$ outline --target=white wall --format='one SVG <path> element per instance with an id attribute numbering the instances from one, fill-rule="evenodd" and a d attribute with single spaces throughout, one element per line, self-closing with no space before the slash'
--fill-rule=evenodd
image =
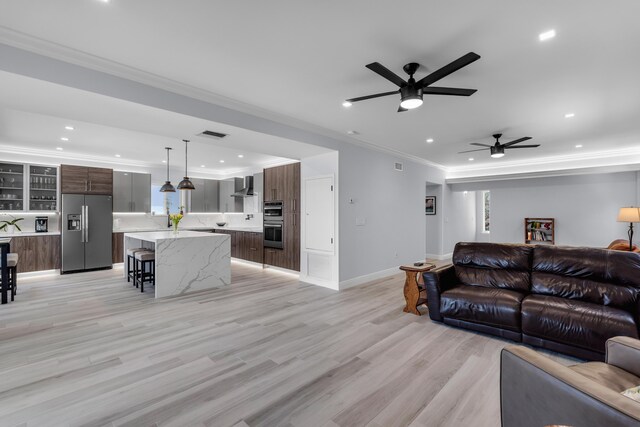
<path id="1" fill-rule="evenodd" d="M 465 190 L 459 191 L 454 191 L 451 185 L 444 185 L 443 192 L 444 205 L 442 210 L 443 214 L 443 225 L 444 223 L 442 256 L 445 257 L 452 253 L 456 243 L 463 241 L 471 241 L 475 240 L 476 234 L 476 202 L 474 192 Z"/>
<path id="2" fill-rule="evenodd" d="M 620 207 L 638 205 L 639 201 L 640 174 L 636 172 L 611 173 L 512 180 L 467 184 L 457 184 L 453 187 L 459 191 L 464 190 L 487 189 L 491 190 L 491 226 L 490 241 L 495 242 L 505 242 L 522 243 L 524 239 L 523 221 L 525 217 L 555 217 L 556 245 L 605 247 L 614 239 L 625 238 L 628 224 L 615 222 Z"/>

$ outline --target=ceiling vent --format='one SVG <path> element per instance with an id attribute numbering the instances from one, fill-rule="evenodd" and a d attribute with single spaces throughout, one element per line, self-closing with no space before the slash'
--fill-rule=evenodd
<path id="1" fill-rule="evenodd" d="M 395 170 L 398 171 L 403 171 L 403 164 L 399 162 L 395 162 L 394 165 Z"/>
<path id="2" fill-rule="evenodd" d="M 227 134 L 217 132 L 206 130 L 201 133 L 198 135 L 202 136 L 214 138 L 219 139 L 221 139 L 227 136 Z"/>

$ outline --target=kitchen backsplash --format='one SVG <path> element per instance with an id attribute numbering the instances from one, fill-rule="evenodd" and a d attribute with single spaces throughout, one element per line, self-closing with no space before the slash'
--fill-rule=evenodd
<path id="1" fill-rule="evenodd" d="M 245 227 L 262 227 L 263 217 L 263 213 L 255 213 L 250 215 L 254 216 L 247 221 L 247 214 L 241 213 L 233 213 L 219 214 L 186 214 L 180 223 L 180 228 L 199 227 L 216 227 L 216 222 L 227 222 L 228 226 Z M 146 230 L 167 228 L 167 217 L 164 215 L 113 213 L 113 232 L 135 230 Z"/>
<path id="2" fill-rule="evenodd" d="M 24 218 L 23 220 L 18 222 L 18 224 L 22 231 L 26 233 L 35 231 L 35 217 L 48 217 L 48 232 L 59 232 L 60 228 L 59 224 L 60 220 L 60 215 L 56 213 L 35 213 L 17 212 L 13 214 L 5 213 L 0 213 L 0 221 L 11 221 L 18 218 Z"/>

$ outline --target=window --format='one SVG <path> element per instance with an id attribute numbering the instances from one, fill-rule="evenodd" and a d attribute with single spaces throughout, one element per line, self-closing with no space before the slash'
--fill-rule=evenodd
<path id="1" fill-rule="evenodd" d="M 483 233 L 490 233 L 490 191 L 482 191 L 483 209 Z"/>

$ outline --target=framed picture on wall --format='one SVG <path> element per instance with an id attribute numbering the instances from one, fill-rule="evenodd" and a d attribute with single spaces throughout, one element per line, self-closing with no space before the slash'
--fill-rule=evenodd
<path id="1" fill-rule="evenodd" d="M 428 215 L 435 215 L 436 213 L 436 197 L 434 196 L 426 196 L 425 201 L 425 214 Z"/>

